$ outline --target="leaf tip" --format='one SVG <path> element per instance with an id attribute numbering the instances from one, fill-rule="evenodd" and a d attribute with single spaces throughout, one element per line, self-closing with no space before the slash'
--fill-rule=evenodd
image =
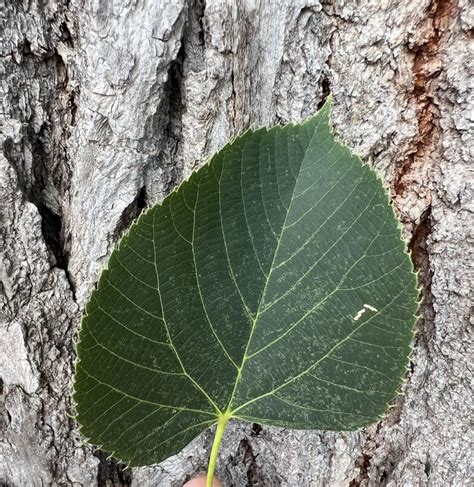
<path id="1" fill-rule="evenodd" d="M 319 116 L 322 118 L 322 122 L 330 126 L 330 116 L 332 111 L 333 103 L 333 98 L 332 94 L 329 94 L 326 98 L 323 105 L 322 106 L 317 113 L 317 116 Z"/>

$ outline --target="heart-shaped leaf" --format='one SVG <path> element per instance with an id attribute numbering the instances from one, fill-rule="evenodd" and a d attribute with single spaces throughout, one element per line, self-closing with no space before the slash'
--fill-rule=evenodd
<path id="1" fill-rule="evenodd" d="M 157 463 L 177 452 L 206 427 L 219 422 L 218 439 L 213 452 L 213 463 L 226 421 L 231 418 L 298 429 L 353 430 L 379 420 L 400 387 L 408 359 L 417 305 L 416 278 L 394 213 L 380 179 L 372 169 L 334 139 L 329 126 L 329 103 L 304 124 L 249 131 L 223 148 L 164 201 L 143 213 L 113 252 L 88 303 L 79 336 L 74 398 L 82 433 L 92 442 L 132 465 Z"/>

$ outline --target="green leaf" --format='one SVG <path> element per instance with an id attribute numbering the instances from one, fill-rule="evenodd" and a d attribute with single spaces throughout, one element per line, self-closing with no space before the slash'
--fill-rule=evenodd
<path id="1" fill-rule="evenodd" d="M 333 138 L 329 123 L 329 102 L 316 115 L 302 124 L 246 132 L 215 154 L 213 158 L 162 202 L 142 214 L 113 252 L 88 303 L 79 334 L 74 394 L 80 431 L 90 440 L 131 465 L 155 464 L 178 452 L 194 437 L 212 424 L 219 423 L 220 437 L 229 418 L 299 429 L 354 430 L 380 419 L 400 387 L 408 360 L 417 306 L 416 277 L 387 194 L 376 172 Z"/>

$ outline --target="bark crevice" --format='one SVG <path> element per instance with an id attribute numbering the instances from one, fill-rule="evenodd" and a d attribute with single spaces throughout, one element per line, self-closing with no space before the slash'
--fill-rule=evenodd
<path id="1" fill-rule="evenodd" d="M 412 103 L 416 106 L 417 132 L 413 140 L 413 144 L 406 159 L 398 166 L 393 184 L 393 189 L 396 195 L 402 196 L 412 182 L 412 173 L 417 171 L 417 166 L 429 163 L 430 152 L 438 146 L 441 128 L 439 124 L 440 114 L 436 93 L 437 87 L 435 81 L 443 69 L 442 63 L 439 52 L 443 37 L 454 17 L 457 6 L 457 0 L 432 0 L 427 8 L 427 14 L 414 39 L 409 42 L 408 49 L 413 55 L 412 67 L 413 87 L 411 98 Z"/>

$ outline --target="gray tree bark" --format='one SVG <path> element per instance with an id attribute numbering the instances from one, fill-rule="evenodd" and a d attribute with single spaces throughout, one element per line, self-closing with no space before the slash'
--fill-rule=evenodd
<path id="1" fill-rule="evenodd" d="M 474 486 L 470 471 L 468 411 L 473 407 L 470 380 L 472 345 L 468 332 L 473 198 L 469 164 L 473 151 L 473 50 L 469 38 L 474 19 L 467 0 L 383 0 L 370 2 L 342 0 L 93 0 L 7 0 L 2 9 L 1 86 L 2 97 L 0 175 L 1 290 L 0 341 L 0 484 L 9 486 L 80 485 L 178 486 L 206 467 L 213 432 L 205 432 L 178 455 L 157 466 L 128 471 L 82 443 L 71 417 L 70 382 L 74 359 L 73 340 L 85 300 L 118 237 L 143 208 L 158 201 L 227 140 L 248 127 L 300 120 L 315 112 L 330 91 L 334 97 L 333 123 L 340 138 L 381 170 L 402 219 L 415 264 L 419 270 L 424 299 L 407 380 L 402 394 L 381 423 L 355 433 L 298 432 L 235 422 L 226 433 L 216 472 L 226 485 L 303 486 Z"/>

